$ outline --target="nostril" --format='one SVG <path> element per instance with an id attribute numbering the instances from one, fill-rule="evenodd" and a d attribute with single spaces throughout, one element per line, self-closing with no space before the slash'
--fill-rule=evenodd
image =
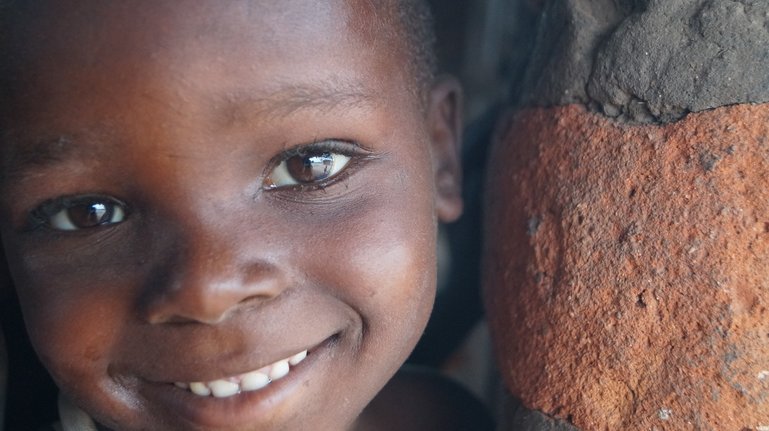
<path id="1" fill-rule="evenodd" d="M 233 239 L 216 230 L 211 230 L 211 225 L 201 225 L 178 232 L 181 237 L 176 237 L 162 252 L 163 257 L 151 270 L 139 300 L 144 320 L 154 324 L 161 323 L 195 323 L 216 324 L 227 318 L 233 311 L 267 301 L 281 294 L 286 284 L 286 270 L 280 265 L 265 258 L 265 243 Z"/>
<path id="2" fill-rule="evenodd" d="M 186 317 L 175 315 L 168 316 L 164 316 L 159 314 L 154 314 L 149 316 L 147 320 L 149 324 L 163 324 L 178 325 L 195 324 L 201 322 Z"/>
<path id="3" fill-rule="evenodd" d="M 163 285 L 156 285 L 147 291 L 141 307 L 146 321 L 153 324 L 168 323 L 180 324 L 189 323 L 217 324 L 226 319 L 231 313 L 259 306 L 279 296 L 283 289 L 283 280 L 276 273 L 268 271 L 261 277 L 238 278 L 226 280 L 217 280 L 213 277 L 187 276 Z"/>
<path id="4" fill-rule="evenodd" d="M 221 296 L 224 292 L 206 292 L 206 290 L 216 290 L 216 288 L 204 288 L 187 285 L 177 287 L 172 290 L 157 294 L 151 294 L 144 308 L 147 322 L 154 324 L 180 324 L 195 323 L 216 324 L 223 320 L 233 304 L 226 304 L 222 302 L 228 299 Z"/>

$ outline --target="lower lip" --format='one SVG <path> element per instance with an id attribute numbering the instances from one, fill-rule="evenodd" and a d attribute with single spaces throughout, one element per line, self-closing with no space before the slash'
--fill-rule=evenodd
<path id="1" fill-rule="evenodd" d="M 329 357 L 328 350 L 336 337 L 331 337 L 309 352 L 307 357 L 284 377 L 259 390 L 241 393 L 227 398 L 202 397 L 168 383 L 148 383 L 142 392 L 145 398 L 153 405 L 162 406 L 162 410 L 171 413 L 172 419 L 187 422 L 190 426 L 216 429 L 223 428 L 240 427 L 274 419 L 273 411 L 281 404 L 306 386 L 301 383 L 308 381 L 311 370 L 322 366 L 320 362 Z"/>

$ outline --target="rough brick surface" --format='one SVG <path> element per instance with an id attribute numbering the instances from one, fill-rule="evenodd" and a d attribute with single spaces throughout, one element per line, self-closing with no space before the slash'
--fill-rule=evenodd
<path id="1" fill-rule="evenodd" d="M 769 105 L 740 105 L 694 114 L 668 126 L 623 124 L 574 105 L 521 110 L 513 116 L 491 155 L 486 224 L 485 294 L 500 369 L 510 390 L 528 407 L 568 421 L 585 430 L 757 430 L 769 425 L 769 149 Z"/>

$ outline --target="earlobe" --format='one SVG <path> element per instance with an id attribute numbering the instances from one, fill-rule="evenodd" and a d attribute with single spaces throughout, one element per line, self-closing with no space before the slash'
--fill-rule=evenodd
<path id="1" fill-rule="evenodd" d="M 457 80 L 451 77 L 443 77 L 437 79 L 431 90 L 428 109 L 428 120 L 431 144 L 435 190 L 435 203 L 436 215 L 441 222 L 450 222 L 455 220 L 461 215 L 463 205 L 461 193 L 461 166 L 459 152 L 462 140 L 462 95 L 461 88 Z"/>

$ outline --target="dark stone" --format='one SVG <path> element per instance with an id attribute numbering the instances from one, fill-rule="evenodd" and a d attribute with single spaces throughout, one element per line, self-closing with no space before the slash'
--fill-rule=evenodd
<path id="1" fill-rule="evenodd" d="M 769 23 L 769 3 L 765 0 L 549 0 L 544 9 L 537 36 L 537 43 L 523 87 L 522 105 L 546 106 L 581 103 L 607 116 L 642 123 L 677 121 L 686 114 L 734 104 L 769 102 Z"/>
<path id="2" fill-rule="evenodd" d="M 516 401 L 512 401 L 517 407 L 505 431 L 581 431 L 568 422 L 556 419 L 537 411 L 527 409 Z"/>

